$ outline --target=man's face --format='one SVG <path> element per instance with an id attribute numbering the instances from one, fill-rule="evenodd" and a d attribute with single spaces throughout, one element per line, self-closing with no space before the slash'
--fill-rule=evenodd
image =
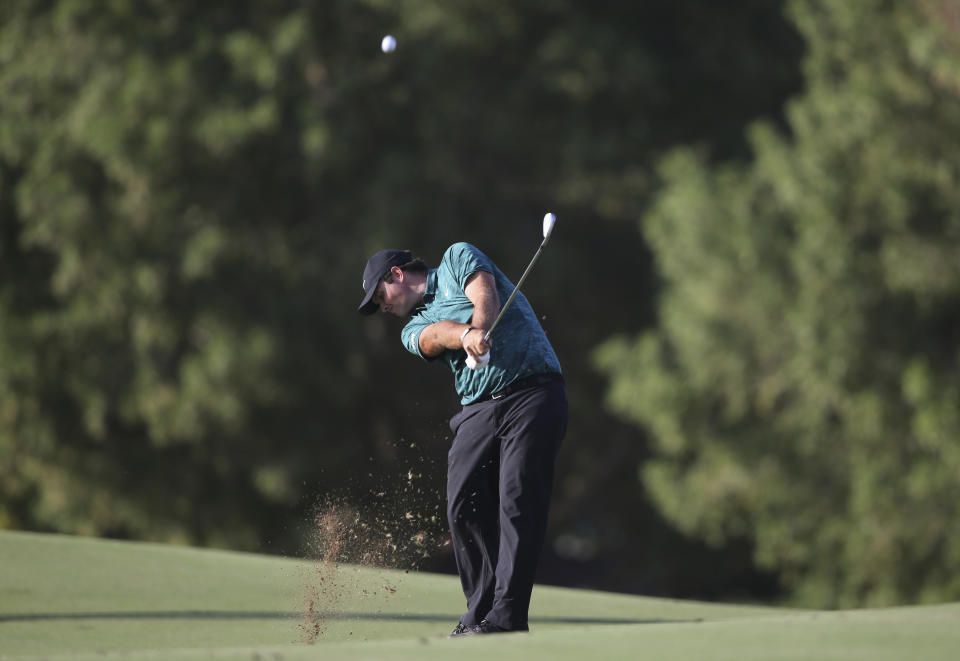
<path id="1" fill-rule="evenodd" d="M 397 267 L 393 267 L 388 275 L 379 283 L 372 299 L 382 312 L 393 314 L 399 317 L 408 316 L 417 303 L 418 295 L 407 285 L 404 272 Z"/>

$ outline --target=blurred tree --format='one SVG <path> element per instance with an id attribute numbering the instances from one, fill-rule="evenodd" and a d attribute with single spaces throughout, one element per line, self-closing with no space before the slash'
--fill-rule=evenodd
<path id="1" fill-rule="evenodd" d="M 108 8 L 64 0 L 56 3 L 6 3 L 3 10 L 0 145 L 4 198 L 3 364 L 0 380 L 6 411 L 2 423 L 4 486 L 6 517 L 14 525 L 130 536 L 255 546 L 261 521 L 284 511 L 299 495 L 289 487 L 292 451 L 259 418 L 273 419 L 291 397 L 284 373 L 283 329 L 306 317 L 316 291 L 293 255 L 305 218 L 307 152 L 299 142 L 319 128 L 299 116 L 294 100 L 308 93 L 308 81 L 298 74 L 309 45 L 306 15 L 297 11 L 239 16 L 213 8 L 173 8 L 163 3 L 112 3 Z M 318 394 L 338 399 L 337 383 L 314 381 Z M 323 355 L 312 352 L 313 369 L 335 371 Z"/>
<path id="2" fill-rule="evenodd" d="M 681 148 L 664 160 L 660 171 L 666 186 L 642 226 L 664 281 L 657 329 L 633 338 L 622 336 L 600 348 L 595 358 L 612 379 L 607 401 L 614 410 L 648 430 L 655 441 L 654 457 L 642 466 L 642 482 L 665 516 L 682 530 L 719 547 L 740 539 L 752 542 L 758 565 L 776 572 L 796 603 L 817 606 L 879 605 L 960 598 L 960 537 L 953 533 L 960 513 L 960 201 L 960 23 L 955 3 L 932 0 L 914 2 L 795 0 L 789 11 L 808 41 L 805 93 L 788 107 L 789 134 L 759 122 L 750 131 L 754 157 L 747 165 L 710 165 L 699 151 Z"/>

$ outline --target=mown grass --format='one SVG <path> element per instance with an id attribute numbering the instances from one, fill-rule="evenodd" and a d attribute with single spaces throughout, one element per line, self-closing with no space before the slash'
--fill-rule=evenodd
<path id="1" fill-rule="evenodd" d="M 704 659 L 831 659 L 844 660 L 955 659 L 960 645 L 960 604 L 862 611 L 818 612 L 679 601 L 537 586 L 533 595 L 531 633 L 449 640 L 444 637 L 455 624 L 464 605 L 456 577 L 351 566 L 332 567 L 295 559 L 160 545 L 0 531 L 0 659 L 100 659 L 167 660 L 236 659 L 286 661 L 322 659 L 395 659 L 399 660 L 460 659 L 645 659 L 696 661 Z M 316 619 L 304 618 L 312 605 Z"/>

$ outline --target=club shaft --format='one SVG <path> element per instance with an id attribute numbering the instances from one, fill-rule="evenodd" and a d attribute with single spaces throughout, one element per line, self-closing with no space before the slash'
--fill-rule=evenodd
<path id="1" fill-rule="evenodd" d="M 490 328 L 486 332 L 483 337 L 484 342 L 488 343 L 494 330 L 513 301 L 538 258 L 547 242 L 547 237 L 542 242 L 507 300 L 502 307 L 498 315 Z"/>

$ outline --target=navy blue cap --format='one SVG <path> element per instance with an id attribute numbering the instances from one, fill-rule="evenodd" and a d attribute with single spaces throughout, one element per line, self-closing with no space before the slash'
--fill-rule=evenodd
<path id="1" fill-rule="evenodd" d="M 387 274 L 393 266 L 402 266 L 414 261 L 411 251 L 388 249 L 376 253 L 367 262 L 363 276 L 363 287 L 365 295 L 357 311 L 363 315 L 370 315 L 377 311 L 378 306 L 371 301 L 379 283 Z"/>

